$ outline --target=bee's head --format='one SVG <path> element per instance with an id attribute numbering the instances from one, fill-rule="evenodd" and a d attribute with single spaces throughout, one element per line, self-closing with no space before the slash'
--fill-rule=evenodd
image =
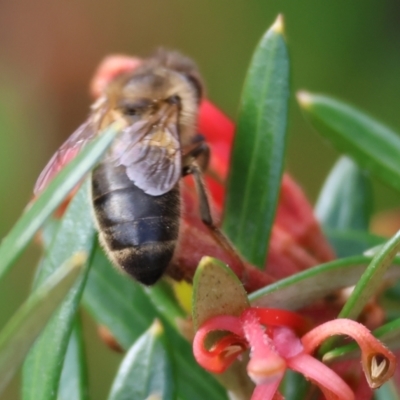
<path id="1" fill-rule="evenodd" d="M 167 50 L 163 48 L 159 48 L 153 55 L 152 57 L 148 59 L 146 63 L 151 68 L 155 68 L 162 67 L 179 73 L 185 77 L 190 83 L 194 89 L 199 102 L 204 95 L 204 84 L 197 66 L 192 59 L 189 58 L 176 51 Z"/>
<path id="2" fill-rule="evenodd" d="M 200 93 L 198 88 L 188 76 L 176 69 L 171 69 L 160 63 L 156 64 L 152 59 L 144 64 L 132 73 L 120 77 L 109 86 L 106 94 L 110 108 L 116 113 L 124 118 L 128 124 L 142 119 L 150 121 L 160 119 L 165 115 L 176 115 L 182 145 L 188 144 L 196 132 L 197 116 L 200 99 Z"/>

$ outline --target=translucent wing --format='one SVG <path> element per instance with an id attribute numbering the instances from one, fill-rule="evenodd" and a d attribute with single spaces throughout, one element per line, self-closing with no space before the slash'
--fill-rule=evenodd
<path id="1" fill-rule="evenodd" d="M 95 137 L 96 133 L 92 119 L 90 117 L 86 122 L 81 125 L 62 145 L 52 157 L 40 175 L 34 187 L 34 194 L 36 195 L 42 191 L 60 170 L 74 158 L 84 146 L 88 142 Z"/>
<path id="2" fill-rule="evenodd" d="M 132 182 L 146 193 L 155 196 L 161 195 L 171 190 L 179 180 L 181 176 L 181 157 L 180 144 L 177 126 L 174 122 L 167 124 L 151 124 L 142 122 L 138 122 L 126 128 L 113 149 L 113 156 L 118 165 L 125 165 L 127 175 Z"/>

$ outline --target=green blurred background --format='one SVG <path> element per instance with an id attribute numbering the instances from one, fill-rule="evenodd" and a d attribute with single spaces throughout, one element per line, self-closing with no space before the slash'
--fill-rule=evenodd
<path id="1" fill-rule="evenodd" d="M 301 183 L 311 200 L 315 200 L 318 190 L 337 155 L 303 120 L 293 94 L 300 89 L 327 93 L 355 104 L 400 131 L 399 93 L 400 87 L 400 2 L 396 0 L 338 0 L 332 1 L 310 0 L 170 0 L 122 1 L 88 0 L 72 1 L 30 0 L 8 1 L 2 0 L 0 7 L 0 237 L 5 235 L 30 199 L 35 179 L 53 152 L 86 117 L 89 105 L 88 83 L 97 65 L 104 56 L 111 53 L 124 53 L 144 56 L 160 45 L 180 50 L 196 60 L 206 81 L 209 97 L 234 119 L 244 77 L 253 50 L 259 38 L 279 13 L 283 13 L 292 62 L 292 89 L 289 151 L 287 159 L 287 168 Z M 113 373 L 122 357 L 107 350 L 97 337 L 95 325 L 84 315 L 92 399 L 106 399 Z M 33 245 L 0 287 L 0 323 L 2 327 L 27 294 L 38 255 L 37 249 Z M 396 207 L 400 202 L 399 195 L 375 181 L 375 210 Z M 1 398 L 18 399 L 18 382 L 17 378 Z"/>

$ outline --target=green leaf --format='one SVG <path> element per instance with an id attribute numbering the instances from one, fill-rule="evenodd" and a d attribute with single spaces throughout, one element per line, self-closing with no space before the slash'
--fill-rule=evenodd
<path id="1" fill-rule="evenodd" d="M 202 324 L 209 319 L 215 316 L 222 315 L 229 315 L 240 316 L 245 309 L 249 307 L 249 304 L 246 291 L 244 290 L 243 285 L 229 267 L 228 267 L 220 261 L 211 257 L 203 257 L 196 270 L 193 283 L 192 313 L 194 329 L 196 332 Z"/>
<path id="2" fill-rule="evenodd" d="M 15 314 L 0 333 L 0 392 L 3 391 L 8 382 L 9 382 L 22 362 L 29 349 L 48 321 L 51 316 L 58 307 L 73 285 L 81 273 L 82 267 L 86 260 L 86 256 L 82 253 L 78 253 L 66 262 L 37 289 L 31 295 Z"/>
<path id="3" fill-rule="evenodd" d="M 289 92 L 289 57 L 283 34 L 283 22 L 280 15 L 276 21 L 262 38 L 255 51 L 247 75 L 243 91 L 231 162 L 223 224 L 224 230 L 243 256 L 251 263 L 263 270 L 267 254 L 267 248 L 277 206 L 285 155 Z"/>
<path id="4" fill-rule="evenodd" d="M 391 264 L 396 254 L 400 249 L 400 230 L 396 235 L 391 238 L 378 252 L 373 258 L 367 269 L 362 275 L 340 313 L 338 318 L 347 318 L 356 319 L 366 304 L 376 293 L 380 287 L 384 275 Z"/>
<path id="5" fill-rule="evenodd" d="M 383 307 L 385 308 L 386 314 L 387 314 L 390 309 L 393 308 L 396 313 L 400 315 L 399 302 L 400 304 L 400 281 L 397 281 L 397 282 L 389 287 L 380 298 L 381 304 L 383 303 Z"/>
<path id="6" fill-rule="evenodd" d="M 215 374 L 216 379 L 226 388 L 229 394 L 229 399 L 240 400 L 246 400 L 250 399 L 255 388 L 255 384 L 249 377 L 247 371 L 247 365 L 250 360 L 249 356 L 249 352 L 241 353 L 240 360 L 236 359 L 227 370 L 220 374 Z"/>
<path id="7" fill-rule="evenodd" d="M 173 329 L 164 323 L 170 348 L 180 350 L 173 352 L 174 363 L 176 372 L 176 379 L 178 397 L 187 400 L 201 400 L 206 399 L 227 400 L 227 395 L 225 389 L 219 384 L 215 378 L 198 365 L 194 358 L 191 344 Z"/>
<path id="8" fill-rule="evenodd" d="M 336 230 L 326 230 L 325 232 L 330 242 L 333 247 L 338 258 L 343 258 L 362 254 L 367 250 L 384 243 L 387 239 L 365 232 L 360 231 L 348 230 L 344 231 Z"/>
<path id="9" fill-rule="evenodd" d="M 85 307 L 98 323 L 109 328 L 115 337 L 117 341 L 123 348 L 128 349 L 137 338 L 150 326 L 152 322 L 158 315 L 154 307 L 149 299 L 146 295 L 142 286 L 125 274 L 120 272 L 112 265 L 105 255 L 99 244 L 97 244 L 85 289 L 83 295 L 83 303 Z"/>
<path id="10" fill-rule="evenodd" d="M 378 328 L 373 331 L 373 335 L 387 345 L 391 350 L 396 350 L 400 349 L 400 318 L 385 324 Z"/>
<path id="11" fill-rule="evenodd" d="M 183 318 L 186 318 L 186 314 L 176 300 L 175 295 L 170 285 L 162 280 L 161 280 L 152 286 L 144 287 L 145 292 L 152 303 L 157 310 L 172 326 L 176 326 L 177 322 Z"/>
<path id="12" fill-rule="evenodd" d="M 348 157 L 341 157 L 335 165 L 325 182 L 320 194 L 315 208 L 316 216 L 325 229 L 336 230 L 358 230 L 367 231 L 372 210 L 372 189 L 369 177 Z"/>
<path id="13" fill-rule="evenodd" d="M 288 369 L 285 374 L 284 379 L 280 386 L 280 391 L 283 393 L 285 400 L 302 400 L 307 398 L 307 394 L 310 388 L 310 383 L 306 380 L 304 376 Z"/>
<path id="14" fill-rule="evenodd" d="M 400 147 L 400 138 L 396 132 L 351 106 L 323 95 L 317 95 L 304 92 L 299 92 L 298 100 L 306 117 L 321 135 L 328 139 L 338 150 L 350 156 L 362 167 L 368 170 L 387 184 L 400 191 L 400 165 L 399 161 Z"/>
<path id="15" fill-rule="evenodd" d="M 68 400 L 72 399 L 77 400 L 89 400 L 88 385 L 87 368 L 84 349 L 82 326 L 79 316 L 77 316 L 69 341 L 61 375 L 58 393 L 57 400 Z"/>
<path id="16" fill-rule="evenodd" d="M 173 369 L 172 361 L 168 352 L 164 330 L 160 322 L 155 321 L 148 331 L 141 336 L 133 345 L 128 352 L 122 362 L 113 384 L 109 398 L 109 400 L 140 400 L 147 399 L 172 400 L 176 399 L 174 384 Z"/>
<path id="17" fill-rule="evenodd" d="M 87 145 L 77 157 L 60 172 L 38 198 L 29 207 L 24 213 L 1 243 L 0 250 L 0 279 L 2 278 L 32 239 L 35 234 L 41 227 L 49 216 L 53 213 L 71 191 L 79 182 L 91 169 L 103 155 L 115 137 L 119 125 L 113 124 L 91 143 Z"/>
<path id="18" fill-rule="evenodd" d="M 83 296 L 84 305 L 98 323 L 107 327 L 121 346 L 125 349 L 129 349 L 134 342 L 150 325 L 155 317 L 163 321 L 163 316 L 156 310 L 147 294 L 141 285 L 126 275 L 122 274 L 113 267 L 103 253 L 99 246 L 92 261 L 92 266 Z M 184 400 L 225 399 L 224 390 L 215 380 L 195 362 L 190 344 L 173 328 L 166 321 L 164 324 L 170 348 L 179 349 L 173 355 L 177 379 L 177 398 Z"/>
<path id="19" fill-rule="evenodd" d="M 391 379 L 380 388 L 374 391 L 374 399 L 377 400 L 399 400 L 400 398 L 400 393 L 399 393 L 397 385 L 394 379 Z"/>
<path id="20" fill-rule="evenodd" d="M 315 301 L 324 297 L 336 290 L 356 284 L 366 269 L 372 257 L 364 256 L 355 256 L 344 259 L 337 260 L 314 267 L 281 280 L 250 294 L 249 299 L 253 306 L 279 308 L 293 310 L 299 309 L 307 305 L 311 304 Z M 393 265 L 385 275 L 385 279 L 393 279 L 400 276 L 400 258 L 396 258 L 393 262 Z"/>
<path id="21" fill-rule="evenodd" d="M 87 263 L 81 275 L 57 312 L 39 338 L 30 352 L 24 364 L 23 373 L 23 383 L 22 392 L 24 400 L 56 399 L 61 372 L 76 312 L 87 276 L 89 263 Z M 37 275 L 34 285 L 36 287 L 48 276 L 54 272 L 59 264 L 73 254 L 82 250 L 91 255 L 95 236 L 95 232 L 92 220 L 89 201 L 89 183 L 87 179 L 72 201 L 62 221 L 45 259 L 41 264 L 41 269 Z"/>
<path id="22" fill-rule="evenodd" d="M 43 247 L 44 252 L 46 252 L 50 246 L 52 241 L 54 238 L 59 228 L 61 221 L 59 218 L 49 217 L 45 222 L 43 226 L 38 234 L 40 238 L 40 241 Z"/>

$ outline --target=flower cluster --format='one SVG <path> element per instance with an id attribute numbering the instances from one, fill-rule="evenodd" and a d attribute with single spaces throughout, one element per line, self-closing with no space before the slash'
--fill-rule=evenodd
<path id="1" fill-rule="evenodd" d="M 336 319 L 318 326 L 300 337 L 307 323 L 302 317 L 290 311 L 260 308 L 247 308 L 240 317 L 224 315 L 211 318 L 203 324 L 197 332 L 193 344 L 194 355 L 199 364 L 211 372 L 220 373 L 226 370 L 239 355 L 248 349 L 250 350 L 250 360 L 247 366 L 247 373 L 256 385 L 252 400 L 279 399 L 278 387 L 287 369 L 299 372 L 319 387 L 326 399 L 349 400 L 355 399 L 355 394 L 343 379 L 331 369 L 312 355 L 316 348 L 327 338 L 334 335 L 347 335 L 357 341 L 362 353 L 362 367 L 370 388 L 378 388 L 393 375 L 396 363 L 394 355 L 381 344 L 363 325 L 349 319 Z M 226 332 L 222 339 L 217 340 L 210 348 L 206 348 L 206 340 L 208 335 L 216 331 Z"/>

